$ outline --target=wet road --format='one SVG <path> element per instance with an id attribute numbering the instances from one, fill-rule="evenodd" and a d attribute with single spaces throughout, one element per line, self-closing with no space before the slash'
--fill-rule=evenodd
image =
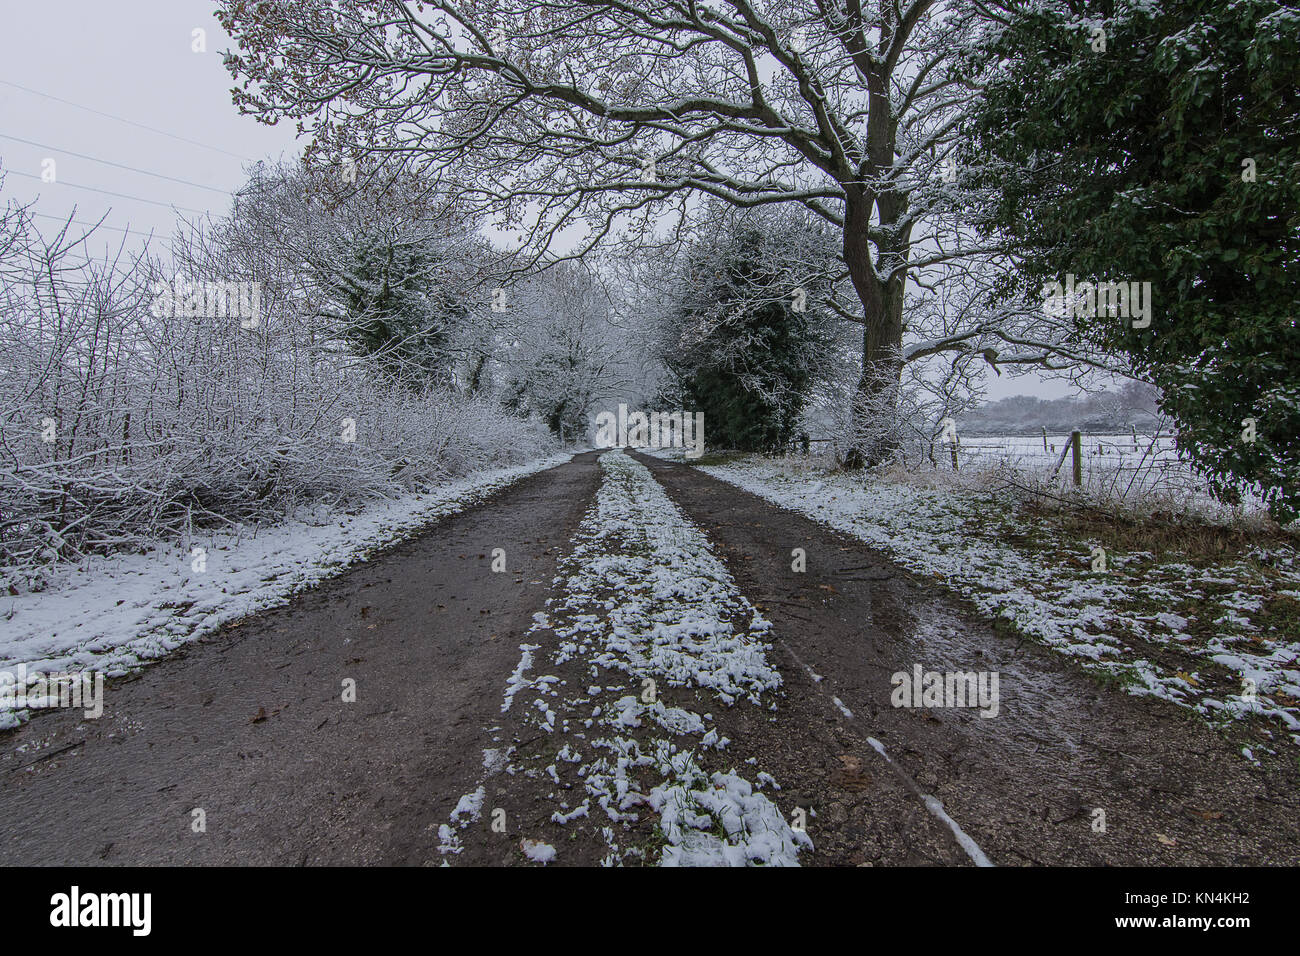
<path id="1" fill-rule="evenodd" d="M 509 735 L 500 700 L 535 612 L 543 606 L 560 555 L 595 493 L 600 474 L 593 454 L 526 479 L 276 610 L 259 615 L 110 686 L 103 719 L 87 722 L 74 713 L 45 713 L 0 740 L 0 863 L 439 864 L 437 827 L 481 779 L 488 729 Z M 775 659 L 787 683 L 773 719 L 734 718 L 736 738 L 761 753 L 791 799 L 819 809 L 810 864 L 971 864 L 972 853 L 924 800 L 930 795 L 995 865 L 1300 863 L 1300 791 L 1293 771 L 1252 769 L 1204 724 L 1171 706 L 1099 684 L 1050 651 L 996 629 L 930 583 L 917 581 L 862 544 L 681 465 L 638 456 L 708 536 L 744 594 L 774 622 Z M 926 671 L 981 671 L 999 674 L 999 714 L 985 719 L 972 709 L 893 707 L 891 677 L 921 664 Z M 512 778 L 501 783 L 513 807 L 511 829 L 526 825 L 538 783 Z M 492 848 L 467 852 L 461 863 L 511 863 L 518 855 Z M 508 573 L 491 573 L 491 551 L 506 549 Z M 562 862 L 595 862 L 596 848 L 564 854 Z M 807 571 L 791 571 L 791 549 L 807 551 Z M 356 703 L 342 700 L 347 680 L 356 681 Z"/>
<path id="2" fill-rule="evenodd" d="M 708 534 L 745 595 L 774 622 L 783 673 L 805 666 L 824 679 L 815 684 L 824 697 L 840 700 L 853 718 L 840 715 L 847 727 L 877 740 L 923 791 L 936 797 L 991 859 L 997 864 L 1116 865 L 1287 864 L 1300 862 L 1300 791 L 1295 772 L 1256 770 L 1196 716 L 1160 701 L 1136 697 L 1088 677 L 1062 656 L 1017 635 L 999 631 L 931 583 L 917 580 L 862 543 L 688 468 L 641 457 L 655 476 Z M 997 672 L 1000 681 L 998 714 L 985 718 L 974 708 L 894 707 L 892 675 L 912 672 L 918 663 L 927 672 Z M 791 550 L 807 551 L 807 572 L 792 572 Z"/>
<path id="3" fill-rule="evenodd" d="M 44 713 L 4 738 L 0 766 L 0 864 L 420 864 L 438 859 L 436 825 L 480 769 L 479 731 L 500 707 L 501 687 L 519 657 L 518 638 L 543 600 L 558 556 L 596 488 L 598 467 L 591 456 L 529 477 L 278 609 L 256 616 L 143 671 L 134 680 L 109 682 L 103 718 L 81 721 L 79 712 Z M 491 551 L 506 550 L 507 573 L 491 573 Z M 356 702 L 344 702 L 344 680 L 355 680 Z M 199 809 L 206 832 L 196 831 Z"/>

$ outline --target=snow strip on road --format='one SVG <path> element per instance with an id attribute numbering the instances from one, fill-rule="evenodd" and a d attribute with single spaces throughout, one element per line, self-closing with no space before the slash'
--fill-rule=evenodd
<path id="1" fill-rule="evenodd" d="M 945 810 L 942 803 L 931 795 L 923 793 L 908 773 L 890 758 L 883 745 L 873 737 L 868 737 L 868 742 L 906 783 L 909 789 L 919 796 L 929 811 L 952 830 L 962 848 L 978 866 L 994 866 L 973 839 L 968 836 Z M 796 654 L 786 641 L 781 641 L 782 647 L 809 675 L 816 684 L 820 685 L 824 677 L 818 674 Z M 831 696 L 832 702 L 846 718 L 856 720 L 854 714 L 843 703 L 838 696 Z M 819 687 L 822 693 L 829 695 L 828 691 Z"/>
<path id="2" fill-rule="evenodd" d="M 663 865 L 796 865 L 800 849 L 813 847 L 807 833 L 791 828 L 777 806 L 758 789 L 772 778 L 760 773 L 757 788 L 734 769 L 707 772 L 702 764 L 718 762 L 731 741 L 721 735 L 710 715 L 671 705 L 645 692 L 651 680 L 660 688 L 703 689 L 725 707 L 745 702 L 762 706 L 764 693 L 781 686 L 781 676 L 767 660 L 769 623 L 745 600 L 703 536 L 644 468 L 623 452 L 610 452 L 601 457 L 604 479 L 574 538 L 573 551 L 560 563 L 559 590 L 530 632 L 530 642 L 554 649 L 522 664 L 509 683 L 506 699 L 526 715 L 524 719 L 564 745 L 550 766 L 512 765 L 508 771 L 553 784 L 550 796 L 559 805 L 550 820 L 561 826 L 584 820 L 599 829 L 607 847 L 606 866 L 641 858 L 643 849 L 619 846 L 618 830 L 638 819 L 644 807 L 655 813 L 665 842 L 657 862 Z M 572 687 L 554 674 L 524 678 L 525 669 L 564 666 L 571 674 L 574 662 L 582 664 L 583 687 Z M 447 833 L 445 853 L 461 850 L 457 834 Z M 580 796 L 575 807 L 564 799 L 572 787 Z M 531 637 L 544 629 L 555 638 Z"/>
<path id="3" fill-rule="evenodd" d="M 929 794 L 921 794 L 923 802 L 933 815 L 948 826 L 956 838 L 957 842 L 978 867 L 994 867 L 992 863 L 973 839 L 968 836 L 945 810 L 941 801 Z M 869 744 L 891 765 L 906 775 L 891 758 L 882 744 L 873 737 L 867 737 Z"/>

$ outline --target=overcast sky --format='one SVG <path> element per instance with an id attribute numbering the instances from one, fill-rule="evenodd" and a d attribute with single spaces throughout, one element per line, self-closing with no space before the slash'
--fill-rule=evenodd
<path id="1" fill-rule="evenodd" d="M 161 236 L 164 249 L 178 212 L 193 219 L 197 211 L 220 215 L 227 210 L 230 192 L 244 181 L 244 166 L 258 159 L 293 158 L 305 145 L 295 140 L 292 122 L 269 128 L 237 113 L 230 99 L 231 80 L 220 59 L 230 40 L 212 15 L 212 0 L 59 0 L 55 4 L 0 0 L 0 165 L 6 173 L 1 199 L 35 200 L 39 226 L 47 230 L 74 211 L 76 220 L 89 223 L 107 214 L 100 247 L 120 241 L 123 235 L 137 248 L 151 229 Z M 1062 383 L 1003 377 L 990 382 L 988 399 L 1028 393 L 1052 398 L 1073 391 Z M 194 30 L 206 30 L 206 52 L 194 52 Z M 55 160 L 55 183 L 41 182 L 47 159 Z"/>
<path id="2" fill-rule="evenodd" d="M 76 219 L 90 222 L 107 213 L 106 225 L 146 234 L 152 227 L 168 237 L 176 217 L 170 205 L 219 214 L 227 209 L 230 191 L 242 183 L 244 166 L 254 159 L 297 154 L 291 123 L 269 128 L 237 113 L 230 100 L 231 79 L 221 64 L 221 53 L 231 42 L 212 15 L 212 0 L 60 0 L 56 4 L 0 0 L 0 156 L 5 171 L 4 198 L 39 199 L 36 210 L 45 216 L 64 217 L 76 207 Z M 44 159 L 56 160 L 56 183 L 41 182 Z M 195 29 L 206 30 L 206 53 L 192 51 Z M 161 131 L 155 132 L 99 114 L 108 114 Z M 53 219 L 41 218 L 42 229 L 55 225 Z M 133 167 L 137 172 L 93 160 Z M 82 186 L 124 195 L 111 196 Z M 121 231 L 104 235 L 120 240 Z"/>

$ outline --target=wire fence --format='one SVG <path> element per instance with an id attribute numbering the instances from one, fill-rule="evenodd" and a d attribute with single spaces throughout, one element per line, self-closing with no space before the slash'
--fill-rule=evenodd
<path id="1" fill-rule="evenodd" d="M 1081 432 L 1049 433 L 1037 436 L 1008 436 L 974 437 L 957 435 L 955 440 L 936 440 L 921 454 L 935 470 L 996 471 L 1020 476 L 1032 484 L 1056 483 L 1123 497 L 1161 493 L 1208 494 L 1207 482 L 1193 470 L 1187 457 L 1178 451 L 1174 434 L 1163 432 L 1147 434 L 1137 432 L 1085 434 Z M 815 449 L 818 442 L 833 442 L 831 438 L 808 438 L 808 445 Z M 799 442 L 793 451 L 797 454 L 807 449 Z"/>
<path id="2" fill-rule="evenodd" d="M 1086 434 L 1079 432 L 1031 437 L 960 437 L 945 444 L 942 459 L 935 464 L 964 469 L 1006 469 L 1040 482 L 1053 480 L 1120 497 L 1156 493 L 1205 494 L 1208 490 L 1205 480 L 1194 471 L 1188 459 L 1177 448 L 1173 434 Z"/>

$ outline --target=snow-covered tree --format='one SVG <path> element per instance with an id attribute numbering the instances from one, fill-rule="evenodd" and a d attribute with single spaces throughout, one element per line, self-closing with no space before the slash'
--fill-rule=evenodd
<path id="1" fill-rule="evenodd" d="M 697 234 L 663 272 L 670 291 L 657 334 L 660 361 L 670 373 L 660 392 L 667 405 L 704 413 L 713 445 L 751 451 L 774 451 L 784 447 L 793 439 L 814 382 L 822 372 L 833 336 L 827 327 L 837 322 L 821 306 L 827 287 L 839 269 L 834 243 L 824 225 L 789 210 L 731 211 Z"/>
<path id="2" fill-rule="evenodd" d="M 962 189 L 948 176 L 957 126 L 974 84 L 956 56 L 986 24 L 977 0 L 589 0 L 577 5 L 538 0 L 472 0 L 466 3 L 335 0 L 224 0 L 218 15 L 239 46 L 225 61 L 239 85 L 234 94 L 238 106 L 268 122 L 290 118 L 310 134 L 312 160 L 334 168 L 360 155 L 414 167 L 468 204 L 493 213 L 539 257 L 557 250 L 580 256 L 618 231 L 646 244 L 676 237 L 707 196 L 743 208 L 799 203 L 838 232 L 846 294 L 834 298 L 835 307 L 862 327 L 857 418 L 866 423 L 896 409 L 903 366 L 911 359 L 905 337 L 908 278 L 973 252 L 967 232 L 954 226 Z M 993 309 L 961 329 L 919 334 L 923 354 L 974 353 L 998 364 L 1009 344 L 1015 361 L 1052 357 L 1065 340 L 1013 309 Z M 850 447 L 850 464 L 879 459 L 889 453 L 888 441 Z"/>
<path id="3" fill-rule="evenodd" d="M 178 236 L 170 257 L 88 254 L 100 234 L 80 232 L 70 222 L 41 231 L 26 208 L 10 205 L 0 212 L 0 590 L 39 588 L 50 565 L 94 553 L 187 538 L 203 528 L 277 521 L 306 501 L 317 508 L 403 493 L 475 470 L 528 459 L 550 444 L 544 429 L 504 409 L 491 397 L 468 398 L 428 383 L 418 388 L 392 381 L 379 355 L 351 349 L 323 310 L 332 303 L 314 280 L 309 262 L 294 255 L 292 233 L 259 232 L 231 219 L 197 225 Z M 239 313 L 209 309 L 223 289 L 237 286 Z"/>
<path id="4" fill-rule="evenodd" d="M 570 443 L 586 436 L 592 416 L 627 390 L 636 361 L 621 330 L 611 322 L 613 304 L 602 278 L 579 263 L 560 263 L 512 288 L 514 302 L 502 327 L 496 361 L 504 368 L 502 398 L 508 407 L 538 415 L 557 436 Z"/>
<path id="5" fill-rule="evenodd" d="M 325 345 L 375 356 L 387 378 L 418 388 L 425 384 L 452 385 L 458 365 L 470 364 L 481 325 L 489 322 L 488 292 L 501 278 L 500 257 L 478 233 L 479 223 L 426 182 L 407 174 L 379 184 L 362 173 L 328 175 L 293 164 L 257 166 L 249 182 L 237 193 L 231 215 L 213 228 L 191 229 L 178 241 L 177 268 L 191 272 L 229 272 L 237 261 L 241 270 L 259 272 L 270 294 L 285 296 Z"/>

